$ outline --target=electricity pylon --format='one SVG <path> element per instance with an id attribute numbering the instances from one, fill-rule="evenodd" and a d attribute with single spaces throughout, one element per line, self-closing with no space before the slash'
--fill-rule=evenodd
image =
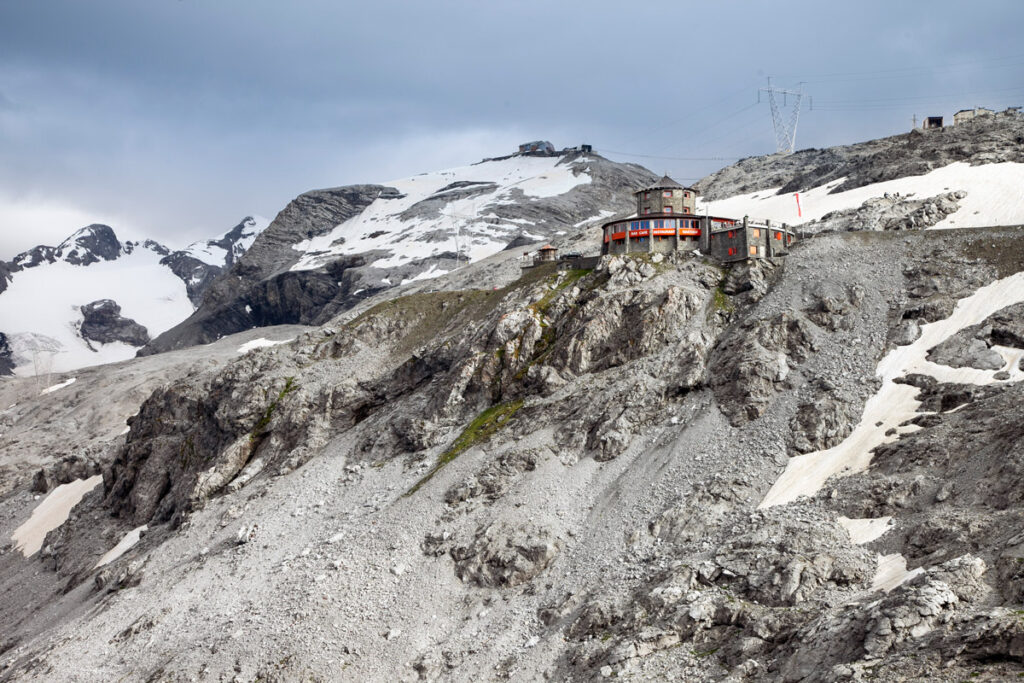
<path id="1" fill-rule="evenodd" d="M 795 148 L 795 140 L 801 105 L 804 95 L 801 82 L 799 90 L 791 90 L 772 87 L 771 77 L 768 77 L 768 87 L 759 89 L 758 94 L 758 102 L 760 102 L 760 92 L 767 92 L 775 131 L 777 147 L 777 153 L 791 154 Z M 794 105 L 789 117 L 788 125 L 783 119 L 783 114 L 778 105 L 776 95 L 783 95 L 783 109 L 788 105 L 787 98 L 791 96 L 795 97 Z"/>

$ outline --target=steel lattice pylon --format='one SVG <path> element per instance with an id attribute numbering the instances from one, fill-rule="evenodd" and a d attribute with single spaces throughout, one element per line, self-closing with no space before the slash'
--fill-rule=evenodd
<path id="1" fill-rule="evenodd" d="M 799 90 L 790 90 L 773 87 L 769 76 L 768 81 L 768 87 L 759 89 L 758 99 L 760 103 L 760 92 L 767 92 L 772 116 L 774 129 L 776 137 L 777 153 L 783 153 L 788 154 L 794 152 L 796 134 L 801 106 L 804 95 L 801 82 Z M 776 95 L 783 95 L 783 109 L 788 105 L 787 98 L 793 95 L 795 102 L 787 123 L 783 119 L 783 113 L 778 105 Z"/>

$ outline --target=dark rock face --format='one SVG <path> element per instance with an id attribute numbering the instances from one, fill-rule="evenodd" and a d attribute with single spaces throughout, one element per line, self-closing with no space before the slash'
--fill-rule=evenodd
<path id="1" fill-rule="evenodd" d="M 1024 349 L 1024 305 L 1017 304 L 998 311 L 980 324 L 964 328 L 929 351 L 928 360 L 953 367 L 969 367 L 982 370 L 1001 370 L 1006 363 L 1001 355 L 990 347 L 998 345 Z"/>
<path id="2" fill-rule="evenodd" d="M 538 239 L 529 237 L 524 234 L 519 234 L 510 242 L 506 245 L 505 250 L 510 250 L 539 243 Z"/>
<path id="3" fill-rule="evenodd" d="M 150 340 L 147 329 L 133 320 L 121 316 L 121 307 L 111 299 L 103 299 L 82 306 L 81 311 L 84 317 L 80 330 L 82 337 L 87 340 L 102 343 L 122 342 L 135 346 L 142 346 Z"/>
<path id="4" fill-rule="evenodd" d="M 100 224 L 92 224 L 77 231 L 56 247 L 40 245 L 19 254 L 9 263 L 2 266 L 10 273 L 37 266 L 43 263 L 52 263 L 59 259 L 75 265 L 87 265 L 103 260 L 115 260 L 123 253 L 130 253 L 131 248 L 119 242 L 113 230 L 108 226 Z M 0 280 L 2 280 L 3 271 L 0 271 Z M 5 289 L 5 283 L 0 290 Z"/>
<path id="5" fill-rule="evenodd" d="M 11 274 L 12 270 L 10 265 L 8 263 L 0 261 L 0 293 L 3 293 L 6 289 L 11 279 Z"/>
<path id="6" fill-rule="evenodd" d="M 47 493 L 57 486 L 80 479 L 84 479 L 101 473 L 102 468 L 97 459 L 88 455 L 67 455 L 55 464 L 39 469 L 33 479 L 32 492 Z"/>
<path id="7" fill-rule="evenodd" d="M 222 267 L 206 263 L 183 251 L 176 251 L 162 258 L 160 263 L 166 266 L 185 283 L 188 296 L 193 305 L 199 305 L 204 292 L 223 271 Z"/>
<path id="8" fill-rule="evenodd" d="M 245 250 L 241 243 L 243 239 L 252 236 L 256 221 L 251 217 L 247 216 L 219 239 L 205 241 L 207 246 L 224 250 L 225 258 L 223 264 L 210 264 L 196 257 L 188 250 L 171 252 L 165 248 L 161 251 L 153 249 L 164 256 L 160 263 L 166 266 L 185 283 L 190 301 L 197 307 L 201 304 L 204 293 L 221 274 L 235 264 Z"/>
<path id="9" fill-rule="evenodd" d="M 14 257 L 10 263 L 10 271 L 16 272 L 25 268 L 29 268 L 37 266 L 45 262 L 50 263 L 55 262 L 55 256 L 56 248 L 51 246 L 39 245 Z"/>
<path id="10" fill-rule="evenodd" d="M 289 268 L 299 260 L 300 253 L 291 248 L 293 244 L 330 232 L 334 227 L 357 214 L 379 197 L 396 196 L 398 190 L 376 185 L 356 185 L 304 193 L 288 204 L 241 258 L 225 273 L 204 289 L 201 306 L 194 315 L 151 342 L 140 353 L 145 355 L 212 341 L 224 335 L 250 329 L 255 326 L 281 324 L 285 322 L 312 322 L 316 316 L 310 316 L 309 300 L 324 304 L 340 291 L 346 294 L 344 285 L 326 297 L 331 288 L 324 273 L 315 271 L 290 272 Z M 281 302 L 306 302 L 301 315 L 283 310 Z M 178 268 L 185 272 L 192 264 L 181 258 Z M 284 278 L 281 282 L 273 282 L 276 277 Z M 276 318 L 277 313 L 283 313 L 285 318 Z"/>
<path id="11" fill-rule="evenodd" d="M 930 350 L 927 359 L 932 362 L 957 368 L 966 367 L 982 370 L 999 370 L 1005 363 L 1000 354 L 990 348 L 984 339 L 972 336 L 968 330 L 964 330 Z M 980 332 L 974 329 L 975 335 Z"/>
<path id="12" fill-rule="evenodd" d="M 294 293 L 302 290 L 303 311 L 298 321 L 305 324 L 325 322 L 365 298 L 435 268 L 452 269 L 453 253 L 436 248 L 452 239 L 453 230 L 443 227 L 427 231 L 400 221 L 437 220 L 451 201 L 494 193 L 497 185 L 490 181 L 461 181 L 452 183 L 381 222 L 381 230 L 369 230 L 358 238 L 376 238 L 397 230 L 391 219 L 401 227 L 401 233 L 394 236 L 395 241 L 410 239 L 422 245 L 424 258 L 415 258 L 396 267 L 384 268 L 373 265 L 376 260 L 392 255 L 386 246 L 336 258 L 310 270 L 289 271 L 304 254 L 292 247 L 298 243 L 330 232 L 334 227 L 359 214 L 374 201 L 403 197 L 395 188 L 372 185 L 358 185 L 311 192 L 299 196 L 282 211 L 229 272 L 222 274 L 203 296 L 201 305 L 194 316 L 158 337 L 141 352 L 145 355 L 205 342 L 256 326 L 296 321 L 293 313 L 282 319 L 275 314 L 281 309 L 273 297 L 287 288 Z M 631 190 L 653 179 L 649 171 L 638 166 L 593 158 L 588 165 L 572 165 L 582 157 L 567 153 L 558 161 L 577 175 L 584 173 L 592 180 L 558 196 L 541 198 L 527 197 L 520 188 L 512 187 L 498 203 L 488 204 L 479 221 L 462 229 L 467 245 L 475 239 L 492 240 L 511 224 L 524 223 L 544 240 L 566 233 L 566 226 L 581 225 L 606 208 L 625 209 L 632 206 Z M 588 249 L 593 235 L 581 228 L 564 239 Z M 326 275 L 333 277 L 337 287 L 330 297 Z M 514 231 L 508 237 L 515 244 Z"/>
<path id="13" fill-rule="evenodd" d="M 123 249 L 114 232 L 109 226 L 94 224 L 80 230 L 56 247 L 55 256 L 75 265 L 88 265 L 103 260 L 116 260 Z"/>
<path id="14" fill-rule="evenodd" d="M 7 337 L 4 333 L 0 332 L 0 375 L 9 375 L 13 374 L 14 364 L 12 357 L 12 350 Z"/>

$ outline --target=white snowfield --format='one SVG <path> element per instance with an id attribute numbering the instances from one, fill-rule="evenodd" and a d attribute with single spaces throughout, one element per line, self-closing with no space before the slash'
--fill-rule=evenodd
<path id="1" fill-rule="evenodd" d="M 562 157 L 529 157 L 517 156 L 383 183 L 406 195 L 397 199 L 378 198 L 359 214 L 337 226 L 330 233 L 294 244 L 293 248 L 304 254 L 291 270 L 313 269 L 340 255 L 382 250 L 391 254 L 373 263 L 376 268 L 389 268 L 455 249 L 454 237 L 457 224 L 461 232 L 461 248 L 474 262 L 503 250 L 511 236 L 520 232 L 519 220 L 496 224 L 485 221 L 486 208 L 516 202 L 516 190 L 521 191 L 527 200 L 559 196 L 592 180 L 580 166 L 588 160 L 578 159 L 570 163 L 558 165 Z M 399 215 L 417 203 L 435 195 L 441 200 L 448 192 L 437 194 L 440 190 L 455 182 L 496 183 L 492 192 L 446 202 L 439 217 L 402 220 Z M 440 242 L 419 241 L 419 237 L 435 231 L 443 231 L 451 236 Z M 434 269 L 430 277 L 442 275 L 446 270 Z M 373 237 L 369 235 L 382 231 L 386 233 Z"/>
<path id="2" fill-rule="evenodd" d="M 763 508 L 790 502 L 801 496 L 812 496 L 820 490 L 828 478 L 835 475 L 847 475 L 866 470 L 872 460 L 871 450 L 885 442 L 898 438 L 898 433 L 886 438 L 885 432 L 916 416 L 920 403 L 915 397 L 919 390 L 914 386 L 894 383 L 894 379 L 914 373 L 932 376 L 942 382 L 985 384 L 995 382 L 995 372 L 939 365 L 926 360 L 927 351 L 965 327 L 979 323 L 1000 309 L 1024 301 L 1024 272 L 1020 272 L 980 288 L 972 295 L 958 301 L 950 318 L 923 325 L 921 336 L 912 344 L 895 348 L 879 362 L 876 372 L 883 382 L 879 391 L 867 401 L 862 419 L 847 438 L 835 447 L 790 458 L 786 469 L 768 492 L 758 507 Z M 1017 366 L 1002 369 L 1011 373 L 1010 381 L 1023 378 Z M 1003 349 L 1004 358 L 1018 358 L 1020 352 Z"/>
<path id="3" fill-rule="evenodd" d="M 40 391 L 40 396 L 44 395 L 49 394 L 66 387 L 74 383 L 77 379 L 76 377 L 72 377 L 64 381 L 50 386 Z"/>
<path id="4" fill-rule="evenodd" d="M 213 240 L 197 241 L 187 246 L 183 251 L 195 258 L 210 265 L 221 266 L 225 264 L 227 256 L 227 250 L 212 243 L 218 239 Z M 233 249 L 236 257 L 240 255 L 250 247 L 257 237 L 261 233 L 269 226 L 270 220 L 261 216 L 251 216 L 246 220 L 242 238 L 236 242 Z"/>
<path id="5" fill-rule="evenodd" d="M 892 516 L 886 516 L 875 518 L 868 518 L 852 519 L 841 515 L 837 520 L 848 532 L 853 542 L 859 545 L 868 543 L 881 537 L 891 528 Z"/>
<path id="6" fill-rule="evenodd" d="M 290 342 L 294 339 L 288 339 L 275 341 L 264 338 L 257 338 L 244 343 L 238 347 L 237 353 L 244 354 L 255 349 L 269 347 Z"/>
<path id="7" fill-rule="evenodd" d="M 890 591 L 919 574 L 923 573 L 924 569 L 919 567 L 909 571 L 906 566 L 906 560 L 902 554 L 897 553 L 888 555 L 879 555 L 878 566 L 871 588 L 872 591 Z"/>
<path id="8" fill-rule="evenodd" d="M 143 525 L 128 532 L 116 545 L 103 555 L 94 567 L 94 569 L 104 566 L 118 559 L 139 542 L 143 533 L 148 530 L 148 525 Z"/>
<path id="9" fill-rule="evenodd" d="M 159 263 L 162 255 L 141 246 L 113 261 L 100 261 L 83 267 L 58 260 L 17 272 L 0 299 L 0 320 L 15 349 L 16 375 L 30 376 L 38 372 L 64 372 L 81 367 L 119 361 L 134 357 L 137 348 L 124 343 L 100 344 L 92 341 L 92 349 L 78 333 L 82 319 L 81 306 L 100 299 L 111 299 L 121 306 L 121 315 L 146 327 L 152 338 L 187 318 L 193 311 L 184 282 Z M 33 355 L 33 349 L 40 346 L 32 335 L 43 336 L 57 352 L 41 349 Z"/>
<path id="10" fill-rule="evenodd" d="M 66 263 L 67 254 L 53 263 L 44 263 L 14 273 L 7 289 L 0 296 L 0 330 L 8 335 L 18 376 L 29 376 L 63 372 L 89 366 L 125 360 L 135 356 L 137 348 L 125 343 L 88 343 L 80 336 L 81 306 L 100 299 L 113 299 L 121 308 L 121 315 L 145 326 L 152 339 L 194 313 L 194 308 L 188 297 L 185 283 L 159 261 L 164 257 L 143 241 L 137 241 L 129 254 L 123 252 L 113 261 L 102 260 L 85 266 Z M 183 251 L 209 265 L 224 266 L 227 253 L 224 248 L 203 241 L 190 244 Z M 234 246 L 235 257 L 241 255 L 270 223 L 266 218 L 256 216 L 246 219 L 242 237 Z M 64 242 L 68 245 L 81 230 Z"/>
<path id="11" fill-rule="evenodd" d="M 87 479 L 80 479 L 56 487 L 33 511 L 30 519 L 16 529 L 11 538 L 15 546 L 25 557 L 29 557 L 39 551 L 48 532 L 58 527 L 66 521 L 72 508 L 88 493 L 102 483 L 102 475 L 96 475 Z"/>
<path id="12" fill-rule="evenodd" d="M 925 570 L 919 567 L 909 571 L 906 566 L 906 561 L 903 555 L 899 553 L 886 555 L 876 554 L 878 563 L 870 590 L 874 592 L 879 591 L 889 592 Z M 837 521 L 849 532 L 851 539 L 855 544 L 862 545 L 878 539 L 892 528 L 892 518 L 888 516 L 872 518 L 851 519 L 840 515 Z"/>
<path id="13" fill-rule="evenodd" d="M 710 202 L 697 201 L 697 212 L 738 218 L 746 215 L 752 218 L 765 219 L 796 225 L 819 219 L 829 212 L 860 207 L 866 200 L 882 196 L 886 193 L 921 199 L 962 189 L 968 194 L 960 203 L 960 209 L 935 225 L 932 229 L 978 227 L 1024 224 L 1024 164 L 1010 162 L 972 166 L 962 162 L 956 162 L 921 176 L 911 176 L 873 184 L 835 194 L 829 194 L 830 190 L 842 183 L 843 178 L 798 194 L 803 215 L 798 217 L 796 199 L 791 192 L 777 196 L 778 187 Z"/>
<path id="14" fill-rule="evenodd" d="M 960 300 L 949 318 L 922 326 L 921 336 L 912 344 L 893 349 L 878 364 L 877 373 L 884 382 L 879 391 L 867 401 L 862 419 L 846 439 L 833 448 L 791 458 L 785 470 L 758 506 L 762 508 L 788 503 L 802 496 L 814 496 L 831 476 L 845 476 L 866 470 L 872 459 L 871 449 L 915 430 L 904 428 L 897 434 L 886 436 L 885 432 L 916 416 L 920 401 L 916 400 L 917 387 L 894 383 L 894 379 L 913 373 L 928 375 L 942 382 L 981 384 L 993 383 L 995 372 L 939 365 L 926 360 L 927 351 L 965 327 L 979 323 L 1000 309 L 1024 301 L 1024 271 L 983 286 L 970 296 Z M 921 567 L 907 571 L 905 557 L 898 553 L 879 557 L 879 563 L 871 590 L 890 591 L 923 571 Z M 861 544 L 877 539 L 889 529 L 890 518 L 854 519 L 841 517 L 837 520 L 849 532 L 854 543 Z M 1002 370 L 1012 373 L 1009 381 L 1018 381 L 1024 377 L 1017 364 L 1023 352 L 1005 347 L 995 347 L 1010 365 Z"/>

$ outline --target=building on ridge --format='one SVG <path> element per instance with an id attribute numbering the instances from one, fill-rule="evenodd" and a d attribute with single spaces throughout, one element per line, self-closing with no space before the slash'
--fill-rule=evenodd
<path id="1" fill-rule="evenodd" d="M 770 221 L 755 221 L 746 217 L 738 219 L 696 214 L 696 189 L 682 185 L 665 175 L 661 180 L 636 192 L 637 214 L 605 223 L 602 227 L 602 254 L 655 253 L 698 250 L 724 263 L 752 258 L 766 258 L 786 255 L 796 237 L 792 229 L 784 224 L 774 224 Z"/>
<path id="2" fill-rule="evenodd" d="M 552 143 L 548 141 L 539 140 L 520 144 L 519 147 L 519 153 L 524 154 L 537 154 L 546 155 L 555 153 L 555 149 Z"/>
<path id="3" fill-rule="evenodd" d="M 976 117 L 993 114 L 993 110 L 982 107 L 978 107 L 971 109 L 964 109 L 955 113 L 953 117 L 954 125 L 958 125 Z"/>

